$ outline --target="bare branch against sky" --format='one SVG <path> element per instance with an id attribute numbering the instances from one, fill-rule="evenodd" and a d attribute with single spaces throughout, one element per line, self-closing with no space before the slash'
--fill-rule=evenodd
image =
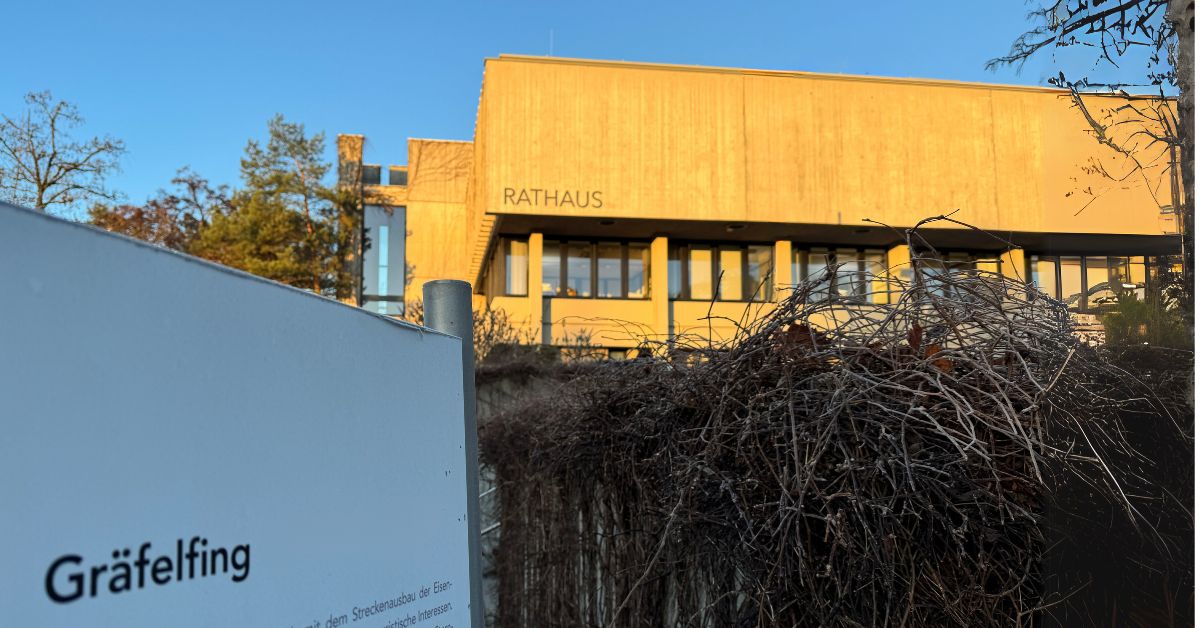
<path id="1" fill-rule="evenodd" d="M 75 106 L 65 101 L 55 101 L 49 91 L 29 93 L 25 99 L 27 109 L 16 117 L 0 113 L 0 199 L 44 211 L 49 209 L 72 210 L 92 201 L 117 199 L 118 193 L 106 186 L 106 178 L 119 170 L 119 159 L 125 150 L 124 142 L 107 136 L 78 141 L 72 137 L 72 132 L 83 124 L 83 119 Z"/>

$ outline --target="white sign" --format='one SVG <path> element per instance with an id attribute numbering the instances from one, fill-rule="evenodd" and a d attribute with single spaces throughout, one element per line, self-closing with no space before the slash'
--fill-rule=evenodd
<path id="1" fill-rule="evenodd" d="M 12 206 L 0 207 L 0 626 L 150 627 L 241 626 L 292 628 L 470 626 L 461 352 L 458 339 L 404 324 L 228 269 Z"/>

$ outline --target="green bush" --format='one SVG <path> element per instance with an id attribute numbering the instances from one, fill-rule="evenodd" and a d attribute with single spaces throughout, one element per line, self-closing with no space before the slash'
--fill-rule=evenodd
<path id="1" fill-rule="evenodd" d="M 1101 316 L 1108 344 L 1120 346 L 1141 345 L 1180 349 L 1190 349 L 1192 340 L 1191 330 L 1178 308 L 1165 308 L 1158 304 L 1139 300 L 1131 296 L 1123 296 L 1118 302 L 1115 311 Z"/>

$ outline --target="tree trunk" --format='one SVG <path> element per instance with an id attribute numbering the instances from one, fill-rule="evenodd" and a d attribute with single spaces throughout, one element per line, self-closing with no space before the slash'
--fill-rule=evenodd
<path id="1" fill-rule="evenodd" d="M 1194 95 L 1194 0 L 1169 0 L 1166 19 L 1174 26 L 1178 39 L 1178 48 L 1175 68 L 1179 90 L 1178 105 L 1179 124 L 1178 133 L 1180 144 L 1182 179 L 1184 196 L 1181 209 L 1182 224 L 1180 225 L 1182 238 L 1185 291 L 1188 302 L 1183 305 L 1190 312 L 1194 301 L 1193 288 L 1194 266 Z"/>

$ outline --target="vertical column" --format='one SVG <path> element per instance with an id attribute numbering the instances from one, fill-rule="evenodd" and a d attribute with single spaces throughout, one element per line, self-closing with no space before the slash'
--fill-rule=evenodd
<path id="1" fill-rule="evenodd" d="M 363 149 L 365 136 L 356 134 L 338 134 L 337 139 L 338 169 L 338 185 L 344 189 L 348 188 L 354 190 L 357 195 L 362 196 L 361 176 Z M 363 305 L 364 254 L 362 245 L 365 231 L 365 207 L 359 215 L 360 224 L 350 236 L 350 250 L 353 252 L 342 260 L 344 271 L 356 278 L 353 291 L 352 304 L 359 306 Z"/>
<path id="2" fill-rule="evenodd" d="M 529 314 L 528 321 L 534 342 L 548 343 L 551 339 L 543 337 L 543 296 L 542 292 L 543 248 L 543 233 L 530 233 L 528 252 L 529 256 L 528 307 Z"/>
<path id="3" fill-rule="evenodd" d="M 792 246 L 790 241 L 776 241 L 774 249 L 774 259 L 772 300 L 777 303 L 791 294 L 791 289 L 796 281 L 792 276 Z"/>
<path id="4" fill-rule="evenodd" d="M 365 136 L 356 134 L 338 134 L 337 139 L 338 163 L 338 180 L 341 185 L 355 185 L 360 184 L 363 149 Z"/>
<path id="5" fill-rule="evenodd" d="M 477 428 L 472 304 L 472 291 L 470 283 L 460 280 L 434 280 L 423 285 L 426 327 L 461 339 L 462 383 L 464 394 L 464 436 L 467 532 L 471 624 L 472 628 L 484 628 L 479 488 L 478 435 Z"/>
<path id="6" fill-rule="evenodd" d="M 652 332 L 657 339 L 668 340 L 672 331 L 672 325 L 670 309 L 668 239 L 662 235 L 653 239 L 651 243 L 650 278 L 650 293 L 654 314 L 654 328 Z"/>
<path id="7" fill-rule="evenodd" d="M 891 246 L 886 253 L 886 263 L 888 267 L 888 275 L 890 284 L 888 298 L 888 303 L 896 303 L 899 298 L 900 290 L 897 281 L 906 282 L 911 281 L 912 268 L 909 249 L 907 243 Z"/>
<path id="8" fill-rule="evenodd" d="M 1026 260 L 1023 248 L 1013 248 L 1002 253 L 1000 257 L 1001 263 L 1001 267 L 1000 271 L 1002 275 L 1016 279 L 1022 282 L 1026 282 Z"/>

